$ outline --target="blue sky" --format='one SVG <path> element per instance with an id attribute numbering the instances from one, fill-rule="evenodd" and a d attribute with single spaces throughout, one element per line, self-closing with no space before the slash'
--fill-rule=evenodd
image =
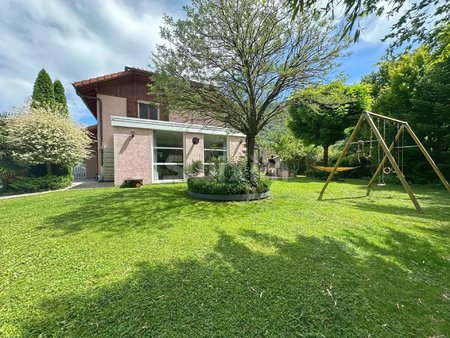
<path id="1" fill-rule="evenodd" d="M 24 103 L 31 96 L 34 79 L 41 68 L 45 68 L 53 79 L 60 79 L 65 87 L 72 118 L 84 124 L 94 124 L 95 120 L 71 87 L 72 82 L 123 70 L 125 65 L 143 67 L 148 67 L 150 55 L 158 43 L 162 42 L 159 37 L 159 27 L 162 23 L 164 12 L 175 17 L 182 15 L 182 5 L 187 1 L 159 0 L 50 0 L 1 0 L 0 35 L 2 39 L 2 47 L 0 51 L 0 111 L 7 111 Z M 375 65 L 383 55 L 387 45 L 379 41 L 389 30 L 394 19 L 389 21 L 385 18 L 370 17 L 363 23 L 364 31 L 359 42 L 350 46 L 351 56 L 343 60 L 341 70 L 347 74 L 349 83 L 358 82 L 363 75 L 376 69 Z"/>

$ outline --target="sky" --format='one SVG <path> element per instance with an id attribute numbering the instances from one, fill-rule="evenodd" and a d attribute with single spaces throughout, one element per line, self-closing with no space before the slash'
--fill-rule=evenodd
<path id="1" fill-rule="evenodd" d="M 167 14 L 176 18 L 183 15 L 182 7 L 186 0 L 32 0 L 0 0 L 0 35 L 1 39 L 0 58 L 0 111 L 9 111 L 15 106 L 20 106 L 31 96 L 34 81 L 40 69 L 45 68 L 53 80 L 59 79 L 64 85 L 71 115 L 73 119 L 85 125 L 95 124 L 95 120 L 71 86 L 73 82 L 120 71 L 126 66 L 148 68 L 151 53 L 155 50 L 156 45 L 163 42 L 159 36 L 159 28 L 163 22 L 163 15 Z M 363 22 L 364 30 L 359 42 L 350 47 L 351 55 L 343 60 L 339 70 L 347 74 L 349 83 L 357 82 L 364 75 L 376 69 L 376 64 L 384 54 L 387 44 L 379 41 L 390 29 L 395 19 L 380 18 L 371 16 Z"/>

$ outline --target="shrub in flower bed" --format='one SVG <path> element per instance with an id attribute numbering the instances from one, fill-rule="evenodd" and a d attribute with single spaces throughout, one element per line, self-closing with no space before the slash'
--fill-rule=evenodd
<path id="1" fill-rule="evenodd" d="M 188 190 L 195 193 L 214 195 L 241 195 L 257 193 L 263 193 L 269 191 L 270 185 L 270 181 L 264 178 L 257 172 L 252 172 L 251 175 L 247 175 L 247 170 L 244 162 L 230 162 L 226 163 L 215 164 L 215 169 L 211 176 L 203 177 L 190 177 L 187 182 Z"/>

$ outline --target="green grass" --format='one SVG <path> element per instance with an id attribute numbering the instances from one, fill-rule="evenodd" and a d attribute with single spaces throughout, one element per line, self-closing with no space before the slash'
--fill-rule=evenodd
<path id="1" fill-rule="evenodd" d="M 417 214 L 407 196 L 399 186 L 379 188 L 366 198 L 362 181 L 330 184 L 323 202 L 316 200 L 323 182 L 302 178 L 295 181 L 275 181 L 272 186 L 272 198 L 263 201 L 242 203 L 215 203 L 195 200 L 187 196 L 184 184 L 147 186 L 139 190 L 113 188 L 68 191 L 0 201 L 0 336 L 104 336 L 147 336 L 176 337 L 236 336 L 375 337 L 450 337 L 450 194 L 438 187 L 413 187 L 426 214 Z"/>

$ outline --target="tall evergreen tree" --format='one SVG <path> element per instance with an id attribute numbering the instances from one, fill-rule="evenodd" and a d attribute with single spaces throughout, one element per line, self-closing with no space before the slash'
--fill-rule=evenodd
<path id="1" fill-rule="evenodd" d="M 54 97 L 55 103 L 58 107 L 58 111 L 65 115 L 68 115 L 67 98 L 66 100 L 65 91 L 63 85 L 60 80 L 56 80 L 53 85 L 54 93 Z"/>
<path id="2" fill-rule="evenodd" d="M 35 107 L 41 105 L 54 107 L 54 101 L 55 103 L 53 84 L 51 79 L 48 73 L 43 68 L 39 73 L 35 81 L 33 90 L 32 99 L 32 106 Z"/>

